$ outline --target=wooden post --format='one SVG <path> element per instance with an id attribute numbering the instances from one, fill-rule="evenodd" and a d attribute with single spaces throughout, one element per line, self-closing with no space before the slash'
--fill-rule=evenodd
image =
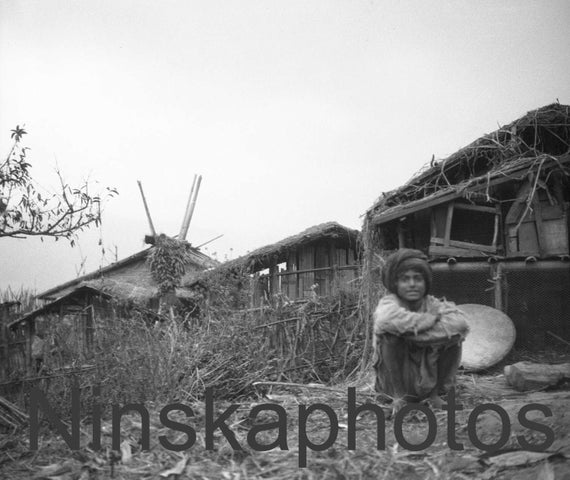
<path id="1" fill-rule="evenodd" d="M 399 219 L 397 224 L 398 244 L 398 248 L 401 249 L 405 248 L 405 236 L 404 227 L 403 223 L 405 219 L 405 217 Z"/>
<path id="2" fill-rule="evenodd" d="M 185 236 L 184 233 L 185 225 L 189 210 L 190 210 L 191 205 L 197 178 L 197 176 L 195 173 L 193 180 L 190 193 L 188 199 L 186 208 L 184 212 L 183 221 L 181 225 L 181 228 L 178 237 L 179 240 L 183 240 Z"/>
<path id="3" fill-rule="evenodd" d="M 500 207 L 498 206 L 497 205 L 494 220 L 494 229 L 492 243 L 492 247 L 496 249 L 497 247 L 498 236 L 499 232 L 500 218 Z"/>
<path id="4" fill-rule="evenodd" d="M 144 206 L 152 236 L 154 237 L 156 236 L 156 232 L 152 221 L 149 209 L 144 193 L 142 185 L 142 184 L 139 179 L 137 182 L 140 190 Z"/>
<path id="5" fill-rule="evenodd" d="M 494 284 L 494 308 L 503 311 L 503 270 L 501 261 L 491 265 L 491 273 Z"/>
<path id="6" fill-rule="evenodd" d="M 180 234 L 178 240 L 185 240 L 193 214 L 197 198 L 199 191 L 202 178 L 201 176 L 198 176 L 195 189 L 194 196 L 188 211 L 185 216 L 184 222 L 181 229 Z"/>
<path id="7" fill-rule="evenodd" d="M 26 329 L 27 336 L 26 340 L 25 357 L 26 371 L 28 375 L 33 374 L 32 349 L 33 336 L 35 334 L 33 326 L 33 319 L 29 318 L 27 322 Z"/>
<path id="8" fill-rule="evenodd" d="M 451 203 L 448 206 L 447 213 L 444 242 L 444 246 L 448 247 L 450 243 L 450 239 L 452 223 L 454 205 L 455 204 Z"/>
<path id="9" fill-rule="evenodd" d="M 0 327 L 2 330 L 2 350 L 3 352 L 1 357 L 0 355 L 0 363 L 2 363 L 2 379 L 8 378 L 9 362 L 9 344 L 8 337 L 9 333 L 7 325 L 8 316 L 5 322 L 4 319 L 0 325 Z"/>
<path id="10" fill-rule="evenodd" d="M 364 307 L 359 311 L 360 320 L 363 322 L 365 335 L 362 357 L 360 361 L 360 371 L 364 372 L 370 367 L 369 362 L 371 356 L 372 334 L 373 336 L 371 317 L 372 319 L 372 310 L 374 307 L 372 304 L 374 296 L 373 292 L 374 286 L 372 280 L 372 270 L 374 253 L 372 250 L 374 231 L 378 229 L 365 221 L 363 229 L 363 234 L 364 252 L 362 269 L 364 294 Z M 380 242 L 380 247 L 384 246 Z"/>
<path id="11" fill-rule="evenodd" d="M 250 308 L 253 309 L 256 305 L 256 295 L 258 282 L 257 281 L 257 274 L 253 274 L 250 278 Z"/>
<path id="12" fill-rule="evenodd" d="M 288 282 L 288 297 L 294 301 L 298 296 L 298 275 L 296 274 L 287 276 Z M 297 254 L 295 250 L 294 252 L 289 252 L 288 257 L 287 270 L 298 270 Z"/>
<path id="13" fill-rule="evenodd" d="M 338 269 L 338 264 L 336 256 L 336 247 L 335 242 L 331 240 L 329 244 L 329 265 L 330 269 L 329 274 L 329 290 L 324 294 L 332 294 L 337 292 L 339 288 Z"/>
<path id="14" fill-rule="evenodd" d="M 204 246 L 222 237 L 225 234 L 221 234 L 201 244 L 196 247 L 193 248 L 198 249 L 199 249 Z"/>
<path id="15" fill-rule="evenodd" d="M 534 210 L 535 223 L 537 232 L 537 240 L 539 251 L 540 257 L 543 257 L 546 252 L 545 249 L 545 243 L 543 223 L 542 218 L 542 214 L 540 202 L 538 198 L 538 194 L 536 192 L 533 197 L 532 203 Z"/>
<path id="16" fill-rule="evenodd" d="M 295 297 L 293 298 L 300 298 L 302 297 L 301 284 L 301 277 L 299 273 L 296 273 L 294 276 L 295 282 L 294 287 Z M 300 259 L 298 250 L 294 250 L 294 260 L 296 268 L 296 270 L 300 270 L 301 268 L 300 263 Z"/>
<path id="17" fill-rule="evenodd" d="M 274 265 L 269 268 L 269 297 L 270 303 L 273 303 L 273 295 L 280 293 L 279 283 L 279 279 L 278 272 L 279 274 L 279 269 L 278 265 Z"/>

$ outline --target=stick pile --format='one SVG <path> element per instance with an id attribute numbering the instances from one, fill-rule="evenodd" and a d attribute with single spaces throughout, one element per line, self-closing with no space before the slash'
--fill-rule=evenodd
<path id="1" fill-rule="evenodd" d="M 29 418 L 27 414 L 26 414 L 15 405 L 4 398 L 0 396 L 0 424 L 12 429 L 16 429 L 26 424 Z"/>

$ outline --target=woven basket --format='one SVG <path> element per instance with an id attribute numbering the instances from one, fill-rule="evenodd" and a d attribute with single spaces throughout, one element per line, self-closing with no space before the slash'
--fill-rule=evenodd
<path id="1" fill-rule="evenodd" d="M 506 356 L 515 342 L 516 332 L 513 322 L 505 313 L 492 307 L 476 304 L 457 305 L 467 316 L 470 331 L 463 344 L 462 359 L 461 365 L 468 371 L 476 371 L 488 368 L 496 364 Z"/>

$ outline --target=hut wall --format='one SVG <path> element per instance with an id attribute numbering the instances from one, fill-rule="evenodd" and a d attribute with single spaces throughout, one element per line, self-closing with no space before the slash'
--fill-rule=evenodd
<path id="1" fill-rule="evenodd" d="M 487 254 L 495 254 L 503 251 L 500 233 L 501 229 L 500 208 L 496 205 L 481 205 L 453 201 L 436 207 L 431 210 L 431 236 L 429 244 L 429 254 L 435 256 L 481 257 Z"/>
<path id="2" fill-rule="evenodd" d="M 337 258 L 336 269 L 334 273 L 337 280 L 333 290 L 337 291 L 339 290 L 350 291 L 358 290 L 359 286 L 355 282 L 359 275 L 359 262 L 357 252 L 351 248 L 336 248 Z"/>
<path id="3" fill-rule="evenodd" d="M 297 298 L 298 294 L 297 283 L 297 279 L 296 275 L 291 274 L 281 276 L 281 285 L 282 291 L 289 299 L 293 300 Z M 298 252 L 294 251 L 289 252 L 286 264 L 286 271 L 290 272 L 297 270 L 297 253 Z"/>
<path id="4" fill-rule="evenodd" d="M 398 189 L 385 193 L 366 213 L 362 235 L 364 243 L 363 287 L 365 315 L 369 317 L 382 293 L 380 274 L 384 259 L 394 250 L 404 247 L 420 249 L 435 261 L 460 260 L 456 264 L 434 263 L 434 293 L 459 303 L 481 303 L 501 309 L 513 319 L 517 328 L 518 343 L 542 347 L 554 341 L 548 332 L 556 333 L 566 339 L 570 337 L 570 310 L 570 262 L 566 262 L 570 253 L 570 178 L 567 167 L 570 163 L 570 142 L 569 105 L 551 104 L 536 110 L 490 134 L 484 136 L 447 158 L 416 174 L 409 182 Z M 426 213 L 432 216 L 426 226 Z"/>
<path id="5" fill-rule="evenodd" d="M 565 338 L 570 338 L 570 296 L 566 294 L 570 289 L 570 263 L 556 260 L 531 263 L 521 261 L 493 263 L 482 262 L 462 263 L 451 265 L 444 263 L 431 264 L 434 274 L 432 292 L 436 297 L 444 297 L 458 304 L 473 303 L 486 305 L 503 310 L 514 322 L 517 332 L 516 346 L 543 348 L 554 342 L 552 336 L 548 334 L 549 331 Z"/>
<path id="6" fill-rule="evenodd" d="M 154 285 L 155 283 L 152 278 L 149 266 L 146 263 L 146 259 L 141 259 L 140 261 L 127 265 L 105 273 L 104 277 L 120 282 L 124 282 L 133 284 L 148 285 Z"/>
<path id="7" fill-rule="evenodd" d="M 495 303 L 494 292 L 492 288 L 492 271 L 488 262 L 476 262 L 470 263 L 450 265 L 446 263 L 438 263 L 432 264 L 433 278 L 431 294 L 439 298 L 445 298 L 458 304 L 469 303 L 475 303 L 495 307 Z"/>
<path id="8" fill-rule="evenodd" d="M 31 339 L 30 322 L 26 322 L 7 330 L 7 353 L 5 373 L 4 378 L 9 378 L 16 375 L 25 375 L 29 369 L 31 364 Z"/>
<path id="9" fill-rule="evenodd" d="M 505 265 L 503 272 L 503 279 L 505 287 L 505 299 L 504 310 L 515 323 L 517 330 L 517 345 L 545 347 L 557 341 L 547 332 L 552 332 L 565 339 L 570 339 L 570 279 L 570 262 L 555 262 L 539 262 L 528 264 L 521 262 Z"/>
<path id="10" fill-rule="evenodd" d="M 273 264 L 262 271 L 253 273 L 252 286 L 252 307 L 268 301 L 272 303 L 274 295 L 283 294 L 290 300 L 309 298 L 315 295 L 324 296 L 334 294 L 341 290 L 358 290 L 358 285 L 353 281 L 359 276 L 360 268 L 358 257 L 355 249 L 334 240 L 319 240 L 290 251 L 287 255 L 287 260 L 281 264 Z M 284 263 L 286 270 L 278 270 Z"/>
<path id="11" fill-rule="evenodd" d="M 517 332 L 516 346 L 521 347 L 544 348 L 552 344 L 554 340 L 549 331 L 566 339 L 570 338 L 570 290 L 570 262 L 557 259 L 541 259 L 539 252 L 534 250 L 526 253 L 536 256 L 539 260 L 533 263 L 514 259 L 490 263 L 486 260 L 473 258 L 464 260 L 454 264 L 441 261 L 432 263 L 434 274 L 432 293 L 438 297 L 444 297 L 458 304 L 473 303 L 487 305 L 504 311 L 514 322 Z M 395 222 L 389 222 L 380 228 L 372 226 L 365 234 L 369 241 L 365 248 L 364 274 L 367 315 L 369 318 L 382 292 L 380 274 L 383 260 L 394 250 Z M 564 229 L 562 236 L 549 236 L 551 242 L 544 245 L 559 245 L 561 237 L 566 243 L 569 237 Z M 427 253 L 425 245 L 405 244 L 407 248 L 415 247 Z"/>
<path id="12" fill-rule="evenodd" d="M 304 245 L 298 251 L 298 270 L 311 270 L 315 268 L 315 249 L 314 245 Z M 301 273 L 298 277 L 298 285 L 299 297 L 303 298 L 309 296 L 311 292 L 311 288 L 315 283 L 315 272 L 311 271 L 309 272 Z"/>
<path id="13" fill-rule="evenodd" d="M 315 245 L 315 253 L 314 268 L 318 270 L 315 273 L 314 280 L 317 287 L 315 292 L 319 295 L 327 295 L 332 289 L 332 272 L 329 270 L 319 270 L 317 269 L 328 268 L 334 264 L 330 254 L 331 246 L 328 242 L 320 242 Z"/>
<path id="14" fill-rule="evenodd" d="M 527 208 L 526 204 L 514 203 L 511 207 L 506 222 L 507 241 L 506 241 L 508 256 L 526 256 L 567 255 L 569 251 L 569 229 L 568 202 L 553 204 L 544 192 L 539 192 L 531 208 Z M 520 219 L 524 213 L 524 218 Z"/>
<path id="15" fill-rule="evenodd" d="M 20 304 L 16 302 L 6 302 L 1 304 L 0 305 L 0 379 L 7 378 L 9 371 L 9 342 L 11 338 L 7 325 L 10 321 L 16 317 L 19 311 Z"/>
<path id="16" fill-rule="evenodd" d="M 410 233 L 410 241 L 409 245 L 413 246 L 413 248 L 422 250 L 423 251 L 427 251 L 430 242 L 431 224 L 431 213 L 429 209 L 416 212 L 415 213 L 408 229 Z"/>
<path id="17" fill-rule="evenodd" d="M 0 378 L 8 378 L 37 374 L 41 364 L 52 370 L 63 367 L 73 361 L 86 358 L 94 344 L 96 327 L 94 315 L 108 317 L 114 315 L 113 308 L 110 302 L 96 294 L 81 291 L 71 295 L 64 300 L 58 301 L 8 328 L 4 329 L 5 339 L 2 369 L 0 369 Z"/>

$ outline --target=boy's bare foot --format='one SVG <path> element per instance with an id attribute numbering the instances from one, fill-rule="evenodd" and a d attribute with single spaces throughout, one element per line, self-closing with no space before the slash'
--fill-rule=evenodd
<path id="1" fill-rule="evenodd" d="M 406 401 L 405 400 L 400 398 L 401 399 L 394 399 L 392 406 L 391 418 L 393 418 L 396 414 L 402 407 L 406 405 Z"/>
<path id="2" fill-rule="evenodd" d="M 430 396 L 428 401 L 432 408 L 437 410 L 441 410 L 443 406 L 444 403 L 440 396 L 436 394 Z"/>

